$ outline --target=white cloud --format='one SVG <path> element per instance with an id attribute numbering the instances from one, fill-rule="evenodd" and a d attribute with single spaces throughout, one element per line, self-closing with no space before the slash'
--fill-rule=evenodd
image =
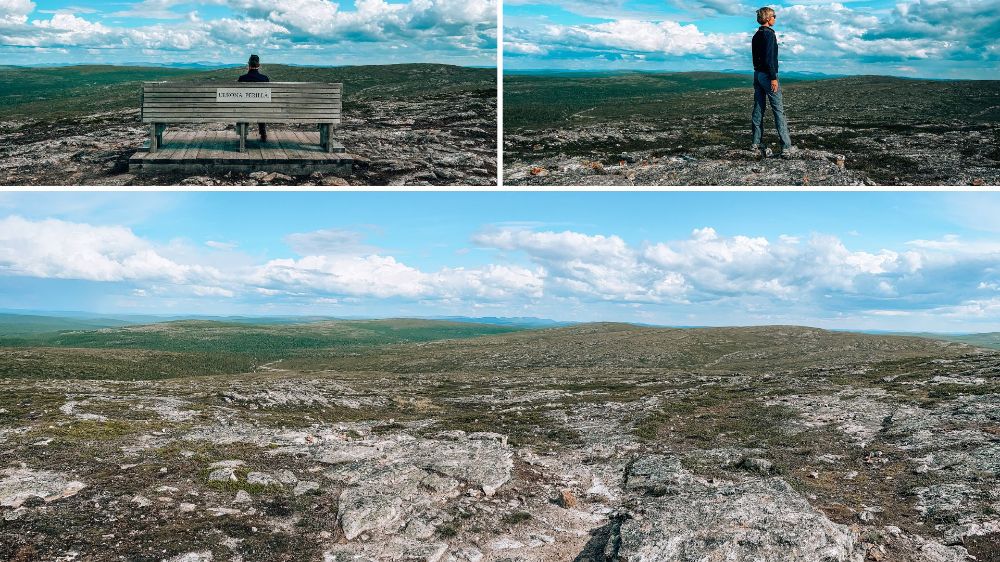
<path id="1" fill-rule="evenodd" d="M 510 42 L 505 41 L 505 51 L 514 54 L 537 54 L 551 51 L 576 52 L 583 56 L 591 56 L 600 52 L 631 53 L 648 53 L 663 57 L 692 56 L 722 57 L 735 54 L 737 50 L 745 46 L 748 36 L 742 33 L 734 34 L 705 34 L 694 24 L 684 25 L 670 20 L 658 21 L 646 21 L 630 19 L 620 19 L 605 23 L 577 25 L 547 25 L 536 31 L 512 30 Z"/>
<path id="2" fill-rule="evenodd" d="M 409 49 L 491 57 L 496 35 L 496 0 L 414 0 L 404 3 L 388 3 L 381 0 L 357 0 L 353 10 L 342 10 L 339 4 L 325 0 L 214 0 L 209 3 L 224 5 L 234 16 L 205 20 L 185 7 L 189 4 L 180 0 L 148 0 L 130 5 L 127 9 L 107 14 L 111 18 L 160 19 L 165 23 L 136 26 L 110 26 L 95 20 L 101 15 L 88 15 L 86 20 L 67 10 L 56 11 L 49 19 L 26 20 L 36 5 L 28 0 L 0 0 L 0 44 L 27 47 L 70 47 L 160 51 L 198 51 L 224 57 L 252 46 L 287 50 L 299 45 L 365 44 L 368 50 L 404 47 Z"/>
<path id="3" fill-rule="evenodd" d="M 1000 61 L 1000 45 L 996 38 L 1000 23 L 1000 3 L 996 0 L 911 0 L 898 3 L 894 9 L 878 9 L 848 1 L 839 2 L 800 0 L 785 6 L 775 5 L 782 67 L 787 70 L 816 70 L 844 72 L 850 62 L 849 72 L 863 71 L 865 64 L 882 65 L 882 70 L 914 75 L 919 68 L 898 64 L 904 61 L 920 61 L 922 69 L 943 61 Z M 720 16 L 745 15 L 748 26 L 753 24 L 754 7 L 727 0 L 671 0 L 674 5 L 683 9 L 682 14 L 630 14 L 610 9 L 591 16 L 608 20 L 597 24 L 554 24 L 543 19 L 536 22 L 520 17 L 504 34 L 510 45 L 504 51 L 514 57 L 543 57 L 553 60 L 563 59 L 635 61 L 641 62 L 692 59 L 719 59 L 729 67 L 746 66 L 750 34 L 741 32 L 705 33 L 702 21 Z"/>
<path id="4" fill-rule="evenodd" d="M 296 259 L 278 259 L 269 261 L 257 270 L 252 278 L 253 284 L 263 286 L 277 286 L 302 290 L 312 290 L 330 294 L 340 294 L 354 296 L 372 296 L 378 298 L 390 298 L 394 297 L 415 298 L 426 296 L 429 292 L 427 274 L 399 262 L 391 256 L 329 256 L 314 255 Z"/>
<path id="5" fill-rule="evenodd" d="M 30 0 L 0 0 L 0 23 L 23 23 L 27 21 L 29 15 L 35 8 L 36 4 Z"/>
<path id="6" fill-rule="evenodd" d="M 41 221 L 30 221 L 17 216 L 10 216 L 0 220 L 0 271 L 13 275 L 47 278 L 80 279 L 93 281 L 160 280 L 182 283 L 197 279 L 214 278 L 218 276 L 218 271 L 199 265 L 187 265 L 165 258 L 146 241 L 138 237 L 128 228 L 117 226 L 95 226 L 52 219 Z"/>
<path id="7" fill-rule="evenodd" d="M 850 314 L 877 317 L 912 315 L 988 319 L 1000 310 L 1000 244 L 994 240 L 968 240 L 952 235 L 903 243 L 901 248 L 851 249 L 839 238 L 824 234 L 765 236 L 725 235 L 710 227 L 698 228 L 682 239 L 630 243 L 618 235 L 536 230 L 525 227 L 490 227 L 471 236 L 480 252 L 459 254 L 447 250 L 441 254 L 460 263 L 427 269 L 365 245 L 357 232 L 334 228 L 290 235 L 286 239 L 299 256 L 262 260 L 235 251 L 236 244 L 209 240 L 203 248 L 178 241 L 159 245 L 122 226 L 98 226 L 54 219 L 32 220 L 10 215 L 0 220 L 0 275 L 126 283 L 132 296 L 150 299 L 172 297 L 269 302 L 334 303 L 353 306 L 371 299 L 390 299 L 406 303 L 446 303 L 450 306 L 531 306 L 582 307 L 602 303 L 644 307 L 652 305 L 679 307 L 720 306 L 732 311 L 781 317 L 782 310 L 810 310 L 822 314 Z M 460 262 L 486 256 L 495 258 L 471 266 Z"/>

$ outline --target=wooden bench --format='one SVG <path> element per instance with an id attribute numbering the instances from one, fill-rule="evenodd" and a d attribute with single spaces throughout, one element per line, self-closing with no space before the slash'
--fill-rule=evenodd
<path id="1" fill-rule="evenodd" d="M 163 144 L 163 133 L 169 123 L 205 123 L 228 122 L 236 124 L 239 137 L 239 151 L 245 152 L 249 123 L 315 123 L 319 125 L 321 147 L 328 152 L 333 152 L 335 143 L 331 140 L 331 128 L 341 123 L 342 83 L 294 82 L 235 82 L 144 82 L 142 87 L 141 108 L 141 121 L 150 125 L 149 152 L 156 152 Z"/>

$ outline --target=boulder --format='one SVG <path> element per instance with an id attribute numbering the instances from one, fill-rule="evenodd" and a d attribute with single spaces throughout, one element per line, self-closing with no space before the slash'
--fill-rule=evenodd
<path id="1" fill-rule="evenodd" d="M 680 466 L 679 458 L 668 456 L 647 456 L 635 461 L 627 472 L 626 487 L 633 495 L 627 506 L 627 514 L 617 533 L 617 559 L 641 562 L 668 560 L 765 560 L 862 562 L 865 553 L 854 531 L 845 526 L 834 523 L 814 508 L 780 477 L 741 483 L 709 482 L 694 475 Z"/>

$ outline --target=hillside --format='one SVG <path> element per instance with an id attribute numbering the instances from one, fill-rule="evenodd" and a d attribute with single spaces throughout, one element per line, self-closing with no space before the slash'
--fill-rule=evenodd
<path id="1" fill-rule="evenodd" d="M 859 76 L 816 80 L 784 79 L 784 101 L 793 141 L 803 152 L 795 161 L 759 160 L 749 151 L 752 87 L 748 76 L 713 73 L 625 73 L 594 75 L 514 75 L 505 77 L 505 149 L 512 163 L 504 173 L 511 184 L 714 185 L 760 184 L 764 185 L 997 184 L 1000 178 L 1000 81 L 928 81 L 875 76 Z M 765 117 L 765 142 L 777 143 L 772 116 Z"/>
<path id="2" fill-rule="evenodd" d="M 626 559 L 666 561 L 725 560 L 967 562 L 1000 559 L 1000 487 L 1000 353 L 967 345 L 923 338 L 859 334 L 790 326 L 668 329 L 619 324 L 587 324 L 503 333 L 504 327 L 433 321 L 389 320 L 259 324 L 209 321 L 182 321 L 38 335 L 48 346 L 0 347 L 0 496 L 0 559 L 110 559 L 185 562 L 239 558 L 258 560 L 492 560 L 608 562 Z M 226 362 L 265 341 L 284 356 L 237 375 Z M 190 364 L 195 357 L 219 375 L 185 376 L 173 366 Z M 84 381 L 105 362 L 122 368 L 114 377 Z M 161 376 L 134 376 L 150 364 L 174 370 Z M 59 367 L 24 373 L 24 365 L 41 366 L 40 357 Z"/>
<path id="3" fill-rule="evenodd" d="M 263 68 L 273 81 L 327 81 L 344 83 L 344 122 L 336 133 L 349 152 L 362 158 L 361 166 L 347 181 L 358 184 L 495 184 L 496 162 L 496 70 L 433 64 L 400 64 L 326 68 L 268 65 Z M 0 68 L 0 184 L 140 184 L 173 185 L 188 179 L 182 175 L 137 176 L 126 173 L 128 157 L 145 143 L 148 130 L 139 120 L 139 90 L 142 80 L 166 80 L 183 82 L 234 81 L 244 68 L 205 70 L 99 66 L 72 66 L 49 68 Z M 256 185 L 250 177 L 219 175 L 193 181 L 217 185 Z M 316 183 L 316 178 L 301 177 L 290 182 L 298 184 Z M 233 129 L 209 124 L 195 128 L 214 130 Z"/>
<path id="4" fill-rule="evenodd" d="M 519 328 L 474 323 L 402 319 L 374 320 L 329 320 L 300 323 L 262 323 L 183 320 L 147 324 L 109 327 L 101 329 L 67 328 L 74 323 L 49 319 L 35 323 L 40 326 L 59 326 L 59 331 L 28 331 L 15 324 L 0 324 L 0 376 L 38 378 L 81 378 L 124 379 L 163 378 L 228 373 L 233 374 L 257 370 L 267 363 L 292 358 L 308 350 L 321 350 L 325 353 L 356 355 L 359 349 L 374 352 L 388 344 L 474 337 L 511 332 Z"/>

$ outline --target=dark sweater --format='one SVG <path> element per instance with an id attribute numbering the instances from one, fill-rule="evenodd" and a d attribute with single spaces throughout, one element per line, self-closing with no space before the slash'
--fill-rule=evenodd
<path id="1" fill-rule="evenodd" d="M 752 40 L 752 51 L 753 63 L 755 71 L 764 72 L 768 74 L 770 80 L 776 80 L 778 72 L 778 46 L 775 32 L 769 26 L 761 26 L 755 34 Z"/>
<path id="2" fill-rule="evenodd" d="M 267 75 L 263 74 L 257 69 L 251 69 L 248 73 L 242 75 L 238 78 L 238 82 L 269 82 L 269 78 Z"/>

